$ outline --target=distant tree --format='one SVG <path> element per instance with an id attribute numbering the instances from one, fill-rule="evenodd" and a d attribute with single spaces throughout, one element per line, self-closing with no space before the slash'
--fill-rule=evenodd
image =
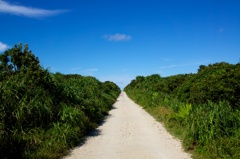
<path id="1" fill-rule="evenodd" d="M 22 43 L 18 43 L 20 44 L 16 45 L 11 49 L 9 49 L 2 54 L 0 56 L 0 80 L 6 79 L 7 78 L 12 75 L 21 73 L 20 74 L 25 77 L 27 76 L 29 77 L 29 81 L 33 82 L 35 81 L 45 74 L 46 71 L 40 66 L 40 63 L 38 57 L 34 57 L 36 56 L 28 49 L 28 44 L 24 45 L 24 49 L 22 46 Z"/>
<path id="2" fill-rule="evenodd" d="M 13 48 L 8 50 L 3 53 L 5 54 L 0 55 L 0 62 L 1 60 L 0 67 L 1 71 L 8 72 L 8 73 L 13 72 L 30 69 L 35 70 L 41 68 L 39 63 L 39 59 L 36 57 L 34 55 L 31 51 L 28 50 L 28 44 L 24 45 L 24 48 L 22 48 L 22 44 L 20 42 L 19 44 L 14 46 Z"/>

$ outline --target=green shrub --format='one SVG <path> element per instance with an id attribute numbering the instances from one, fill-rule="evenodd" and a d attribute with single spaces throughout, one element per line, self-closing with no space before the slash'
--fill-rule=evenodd
<path id="1" fill-rule="evenodd" d="M 163 78 L 159 76 L 155 75 L 145 77 L 139 76 L 128 85 L 124 89 L 130 98 L 142 106 L 158 120 L 164 122 L 166 128 L 183 140 L 183 144 L 186 150 L 194 151 L 197 155 L 206 158 L 240 158 L 240 110 L 239 112 L 240 106 L 240 64 L 230 64 L 223 62 L 219 63 L 211 64 L 207 66 L 201 66 L 196 74 L 177 75 Z"/>
<path id="2" fill-rule="evenodd" d="M 80 75 L 64 75 L 59 73 L 53 74 L 42 68 L 37 57 L 29 50 L 26 44 L 23 49 L 21 43 L 8 50 L 3 54 L 0 55 L 0 140 L 0 158 L 58 158 L 66 154 L 68 150 L 79 143 L 87 132 L 95 127 L 99 123 L 112 107 L 120 91 L 118 86 L 111 82 L 102 83 L 93 77 L 84 77 Z"/>
<path id="3" fill-rule="evenodd" d="M 239 109 L 240 105 L 240 94 L 238 93 L 240 89 L 240 65 L 238 64 L 235 65 L 226 63 L 224 62 L 220 62 L 222 63 L 211 64 L 207 66 L 200 66 L 198 73 L 195 75 L 189 80 L 185 82 L 181 88 L 179 88 L 178 97 L 183 101 L 187 101 L 191 103 L 200 104 L 207 103 L 208 99 L 209 100 L 216 103 L 220 101 L 228 101 L 231 105 L 233 107 Z"/>

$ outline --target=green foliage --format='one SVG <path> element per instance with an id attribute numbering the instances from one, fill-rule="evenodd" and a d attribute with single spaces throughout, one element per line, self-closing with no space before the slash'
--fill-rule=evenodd
<path id="1" fill-rule="evenodd" d="M 21 43 L 8 50 L 3 54 L 0 55 L 0 140 L 0 158 L 58 158 L 67 153 L 68 149 L 78 144 L 86 133 L 98 124 L 108 112 L 120 92 L 118 86 L 111 82 L 102 83 L 93 77 L 84 77 L 80 75 L 65 75 L 58 73 L 52 74 L 45 70 L 40 66 L 38 58 L 29 50 L 26 44 L 23 49 Z"/>
<path id="2" fill-rule="evenodd" d="M 181 104 L 179 107 L 179 108 L 178 112 L 173 113 L 172 115 L 173 116 L 168 119 L 171 120 L 169 119 L 174 119 L 176 120 L 181 124 L 186 124 L 186 123 L 188 119 L 192 109 L 192 105 L 190 104 Z"/>
<path id="3" fill-rule="evenodd" d="M 200 66 L 198 73 L 190 80 L 189 80 L 185 83 L 183 85 L 179 90 L 178 94 L 176 95 L 183 101 L 189 101 L 190 103 L 201 104 L 205 103 L 209 100 L 213 102 L 223 101 L 224 100 L 230 102 L 231 106 L 235 108 L 239 108 L 240 106 L 240 94 L 238 93 L 240 89 L 240 66 L 239 64 L 235 65 L 222 62 L 221 63 L 211 64 L 207 66 Z"/>
<path id="4" fill-rule="evenodd" d="M 124 89 L 130 98 L 142 106 L 158 120 L 164 122 L 166 127 L 174 134 L 180 137 L 183 141 L 185 149 L 193 151 L 199 155 L 199 154 L 205 158 L 240 158 L 240 128 L 240 93 L 240 64 L 230 64 L 223 62 L 219 63 L 213 64 L 206 66 L 200 66 L 197 74 L 193 74 L 177 75 L 163 78 L 155 75 L 145 77 L 139 76 L 134 80 Z"/>
<path id="5" fill-rule="evenodd" d="M 240 115 L 239 111 L 232 109 L 228 103 L 224 102 L 219 102 L 217 105 L 211 102 L 207 102 L 209 103 L 197 107 L 190 115 L 188 119 L 187 132 L 186 136 L 184 138 L 184 142 L 187 149 L 191 149 L 196 145 L 196 150 L 202 152 L 200 153 L 206 154 L 212 158 L 218 157 L 225 158 L 239 158 L 240 156 L 239 152 L 240 148 L 239 128 L 240 124 Z M 222 141 L 230 143 L 227 145 Z"/>

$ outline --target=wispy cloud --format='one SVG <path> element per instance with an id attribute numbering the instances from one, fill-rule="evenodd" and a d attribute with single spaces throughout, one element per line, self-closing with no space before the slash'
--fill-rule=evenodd
<path id="1" fill-rule="evenodd" d="M 70 69 L 72 73 L 72 71 L 75 72 L 73 71 L 78 71 L 82 69 L 81 67 L 75 67 Z"/>
<path id="2" fill-rule="evenodd" d="M 57 68 L 53 67 L 49 67 L 47 68 L 50 72 L 55 73 L 59 71 Z"/>
<path id="3" fill-rule="evenodd" d="M 74 68 L 70 68 L 68 72 L 68 73 L 73 74 L 80 74 L 84 76 L 94 76 L 94 73 L 100 70 L 97 68 L 93 68 L 85 69 L 81 67 L 72 67 Z"/>
<path id="4" fill-rule="evenodd" d="M 172 68 L 180 66 L 183 66 L 181 65 L 169 65 L 167 66 L 161 66 L 160 69 Z"/>
<path id="5" fill-rule="evenodd" d="M 200 65 L 205 65 L 211 62 L 208 60 L 204 61 L 202 61 L 189 63 L 177 64 L 168 65 L 159 67 L 157 70 L 157 72 L 161 74 L 161 76 L 165 77 L 173 75 L 189 73 L 196 73 Z"/>
<path id="6" fill-rule="evenodd" d="M 102 37 L 106 39 L 109 41 L 128 41 L 132 39 L 133 38 L 129 35 L 116 33 L 116 34 L 111 35 L 107 35 L 107 34 Z"/>
<path id="7" fill-rule="evenodd" d="M 92 69 L 87 69 L 82 71 L 84 75 L 86 75 L 93 76 L 94 72 L 96 72 L 100 69 L 96 68 L 90 68 Z"/>
<path id="8" fill-rule="evenodd" d="M 218 31 L 220 33 L 224 32 L 224 28 L 219 28 Z"/>
<path id="9" fill-rule="evenodd" d="M 67 10 L 49 10 L 36 8 L 24 6 L 22 5 L 11 4 L 3 0 L 0 0 L 0 12 L 4 13 L 9 14 L 20 16 L 33 17 L 33 18 L 44 17 L 57 15 L 69 11 Z"/>
<path id="10" fill-rule="evenodd" d="M 167 65 L 167 66 L 162 66 L 160 68 L 160 70 L 169 68 L 184 67 L 184 66 L 194 66 L 194 65 L 202 65 L 203 64 L 203 62 L 196 62 L 196 63 L 186 63 L 186 64 L 179 64 L 179 65 Z M 204 63 L 206 63 L 204 62 Z"/>
<path id="11" fill-rule="evenodd" d="M 0 43 L 0 52 L 3 52 L 9 48 L 9 46 L 8 45 L 1 42 Z"/>
<path id="12" fill-rule="evenodd" d="M 167 61 L 172 61 L 172 59 L 166 58 L 162 58 L 162 60 Z"/>

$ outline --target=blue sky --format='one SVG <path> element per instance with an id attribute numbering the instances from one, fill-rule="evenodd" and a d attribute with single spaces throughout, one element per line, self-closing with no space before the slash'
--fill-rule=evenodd
<path id="1" fill-rule="evenodd" d="M 20 42 L 29 44 L 30 49 L 35 55 L 39 57 L 41 63 L 44 68 L 48 68 L 53 72 L 60 72 L 66 74 L 72 74 L 91 75 L 102 81 L 109 80 L 115 82 L 122 88 L 138 75 L 146 76 L 153 74 L 159 74 L 164 77 L 166 76 L 187 73 L 195 73 L 200 65 L 207 65 L 211 63 L 226 61 L 224 62 L 237 63 L 240 59 L 240 0 L 130 0 L 73 0 L 69 1 L 65 0 L 43 0 L 39 1 L 31 0 L 0 0 L 0 52 L 12 47 Z"/>

